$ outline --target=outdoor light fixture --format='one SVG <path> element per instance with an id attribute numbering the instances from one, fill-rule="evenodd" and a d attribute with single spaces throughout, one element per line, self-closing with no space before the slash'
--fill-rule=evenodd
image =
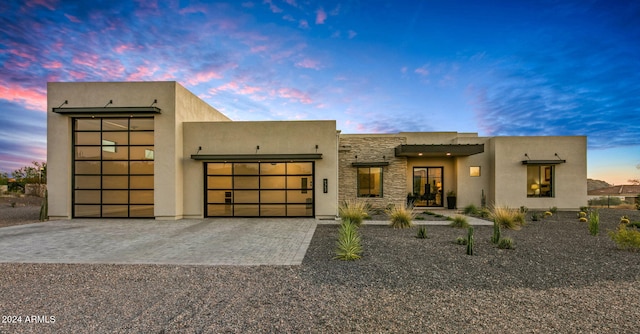
<path id="1" fill-rule="evenodd" d="M 420 156 L 421 156 L 424 154 L 422 153 L 417 154 Z"/>
<path id="2" fill-rule="evenodd" d="M 152 106 L 156 104 L 157 104 L 157 99 L 154 99 L 153 103 L 150 105 Z"/>
<path id="3" fill-rule="evenodd" d="M 68 100 L 66 100 L 57 108 L 60 108 L 64 105 L 68 104 Z"/>
<path id="4" fill-rule="evenodd" d="M 447 156 L 451 156 L 451 153 L 449 152 L 446 153 Z"/>
<path id="5" fill-rule="evenodd" d="M 104 107 L 106 108 L 108 105 L 113 104 L 113 100 L 109 100 L 109 101 Z"/>

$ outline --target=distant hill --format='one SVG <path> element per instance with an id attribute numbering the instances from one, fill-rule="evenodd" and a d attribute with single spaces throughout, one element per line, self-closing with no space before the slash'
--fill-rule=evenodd
<path id="1" fill-rule="evenodd" d="M 588 192 L 589 191 L 604 188 L 611 187 L 612 185 L 606 182 L 601 180 L 587 179 Z"/>

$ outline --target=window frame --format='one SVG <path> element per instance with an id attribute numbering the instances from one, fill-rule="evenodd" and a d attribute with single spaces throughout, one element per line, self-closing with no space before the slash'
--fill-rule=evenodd
<path id="1" fill-rule="evenodd" d="M 555 165 L 549 164 L 536 164 L 527 166 L 526 187 L 527 198 L 555 198 Z"/>
<path id="2" fill-rule="evenodd" d="M 384 191 L 383 187 L 384 175 L 384 171 L 383 167 L 373 166 L 362 166 L 356 168 L 356 180 L 357 178 L 356 187 L 356 198 L 384 198 Z M 368 185 L 366 189 L 368 189 L 368 193 L 362 193 L 361 189 L 365 189 L 361 182 L 364 180 L 361 180 L 361 175 L 369 175 Z M 375 175 L 379 175 L 379 193 L 373 195 L 371 191 L 375 189 L 375 179 L 372 183 L 372 177 L 375 177 Z M 377 174 L 371 172 L 374 168 L 380 172 Z M 369 172 L 361 174 L 361 170 L 366 170 Z"/>

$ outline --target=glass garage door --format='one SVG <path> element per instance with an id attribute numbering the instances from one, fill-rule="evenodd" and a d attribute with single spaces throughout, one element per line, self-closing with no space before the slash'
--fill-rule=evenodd
<path id="1" fill-rule="evenodd" d="M 154 118 L 99 118 L 73 118 L 73 147 L 74 153 L 73 176 L 73 217 L 124 217 L 154 217 Z"/>
<path id="2" fill-rule="evenodd" d="M 205 200 L 207 217 L 222 217 L 226 216 L 247 217 L 313 217 L 314 213 L 313 162 L 248 162 L 216 163 L 205 163 L 205 179 L 206 189 Z"/>

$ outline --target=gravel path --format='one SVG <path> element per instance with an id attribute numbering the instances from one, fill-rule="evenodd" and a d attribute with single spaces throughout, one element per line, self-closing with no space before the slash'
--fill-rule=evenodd
<path id="1" fill-rule="evenodd" d="M 466 256 L 464 246 L 454 245 L 453 240 L 467 232 L 445 226 L 428 226 L 429 239 L 415 239 L 415 229 L 394 230 L 384 226 L 362 226 L 361 231 L 364 249 L 363 258 L 355 263 L 332 260 L 337 230 L 336 225 L 319 225 L 302 266 L 207 267 L 203 266 L 20 264 L 0 264 L 0 316 L 22 316 L 22 324 L 0 324 L 0 332 L 77 332 L 110 333 L 143 332 L 147 333 L 346 332 L 378 333 L 387 332 L 490 332 L 637 333 L 640 322 L 640 253 L 618 251 L 606 235 L 606 230 L 615 228 L 622 213 L 640 221 L 640 211 L 601 210 L 601 235 L 594 237 L 589 235 L 586 224 L 578 222 L 574 213 L 563 213 L 540 222 L 533 222 L 521 230 L 503 232 L 514 239 L 516 250 L 499 250 L 490 245 L 491 226 L 476 227 L 476 256 Z M 49 323 L 24 323 L 25 316 L 41 316 L 35 320 L 49 319 Z"/>

